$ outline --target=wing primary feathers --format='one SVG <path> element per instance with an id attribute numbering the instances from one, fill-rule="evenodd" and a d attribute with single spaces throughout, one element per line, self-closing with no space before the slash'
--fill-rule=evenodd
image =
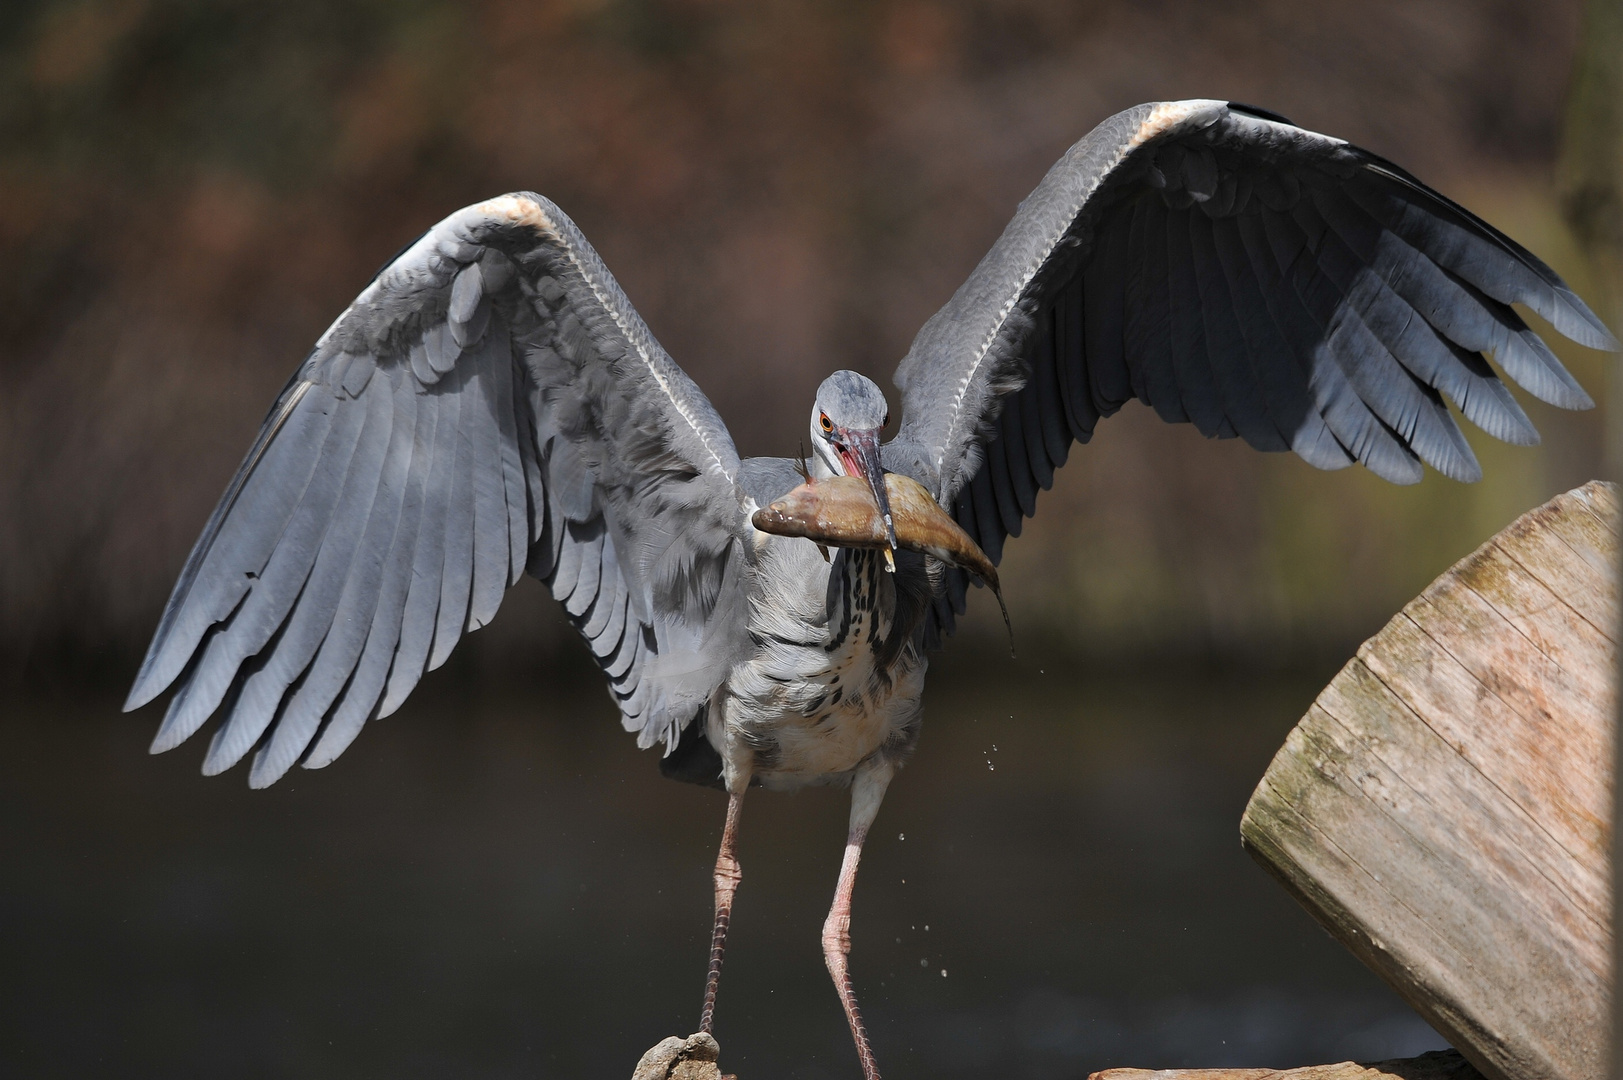
<path id="1" fill-rule="evenodd" d="M 1208 348 L 1207 353 L 1226 417 L 1236 432 L 1257 450 L 1282 451 L 1290 448 L 1267 414 L 1268 398 L 1254 376 L 1247 343 L 1239 325 L 1225 270 L 1216 253 L 1213 221 L 1204 215 L 1188 214 L 1191 265 L 1198 294 Z"/>
<path id="2" fill-rule="evenodd" d="M 403 610 L 400 635 L 378 716 L 387 716 L 396 711 L 427 669 L 437 626 L 445 572 L 446 538 L 451 513 L 458 432 L 464 405 L 463 397 L 444 382 L 427 392 L 436 397 L 434 437 L 430 458 L 425 464 L 423 506 L 406 601 Z"/>
<path id="3" fill-rule="evenodd" d="M 319 768 L 331 763 L 356 737 L 364 724 L 378 712 L 400 642 L 409 594 L 413 586 L 413 570 L 426 507 L 425 489 L 436 443 L 442 399 L 437 393 L 412 393 L 416 413 L 398 526 L 384 564 L 378 599 L 364 647 L 351 680 L 342 691 L 322 729 L 318 731 L 301 760 L 307 768 Z"/>
<path id="4" fill-rule="evenodd" d="M 989 463 L 981 466 L 968 486 L 974 505 L 975 518 L 979 525 L 978 542 L 994 565 L 999 565 L 1006 531 L 1002 527 L 997 498 L 992 489 Z"/>
<path id="5" fill-rule="evenodd" d="M 1378 417 L 1427 463 L 1455 480 L 1471 481 L 1480 478 L 1480 467 L 1452 419 L 1419 378 L 1409 371 L 1370 323 L 1370 312 L 1377 309 L 1382 284 L 1374 274 L 1364 272 L 1333 230 L 1327 227 L 1310 200 L 1302 199 L 1292 211 L 1295 226 L 1310 238 L 1308 246 L 1317 254 L 1313 263 L 1299 262 L 1292 277 L 1315 316 L 1326 326 L 1332 348 L 1351 384 Z"/>
<path id="6" fill-rule="evenodd" d="M 1022 518 L 1034 515 L 1037 487 L 1026 459 L 1025 449 L 1027 440 L 1024 429 L 1024 419 L 1021 401 L 1022 391 L 1005 395 L 1002 419 L 1002 433 L 995 439 L 1001 450 L 1001 457 L 1011 493 Z M 1018 530 L 1014 530 L 1012 534 L 1018 536 Z"/>
<path id="7" fill-rule="evenodd" d="M 1182 210 L 1166 214 L 1166 233 L 1157 240 L 1165 246 L 1168 275 L 1170 357 L 1183 411 L 1202 434 L 1208 437 L 1233 437 L 1235 432 L 1225 415 L 1206 341 L 1201 299 L 1189 234 L 1196 220 L 1205 220 L 1198 211 Z M 1195 154 L 1185 160 L 1199 160 Z"/>
<path id="8" fill-rule="evenodd" d="M 1081 376 L 1072 389 L 1079 395 L 1073 403 L 1073 433 L 1079 441 L 1088 441 L 1099 418 L 1111 415 L 1133 396 L 1126 339 L 1125 295 L 1131 266 L 1129 249 L 1130 225 L 1137 216 L 1128 214 L 1107 226 L 1100 249 L 1084 272 L 1083 307 L 1068 311 L 1064 326 L 1070 346 L 1069 359 Z"/>
<path id="9" fill-rule="evenodd" d="M 1353 451 L 1377 474 L 1396 483 L 1416 483 L 1424 475 L 1410 445 L 1427 415 L 1415 384 L 1378 343 L 1313 260 L 1300 257 L 1313 249 L 1312 243 L 1288 213 L 1265 214 L 1263 222 L 1280 267 L 1301 308 L 1314 327 L 1315 377 L 1325 377 L 1337 403 L 1345 403 L 1347 414 L 1358 419 Z M 1326 410 L 1326 417 L 1335 428 L 1333 412 Z"/>
<path id="10" fill-rule="evenodd" d="M 507 586 L 515 585 L 524 572 L 530 540 L 531 514 L 526 472 L 534 466 L 531 459 L 533 439 L 528 423 L 520 420 L 517 410 L 516 372 L 510 337 L 506 334 L 491 335 L 489 346 L 493 351 L 492 379 L 495 390 L 495 405 L 507 529 Z"/>
<path id="11" fill-rule="evenodd" d="M 1039 335 L 1032 350 L 1031 381 L 1018 394 L 1022 410 L 1022 429 L 1026 439 L 1025 454 L 1033 478 L 1043 491 L 1052 487 L 1054 466 L 1048 445 L 1060 437 L 1056 429 L 1062 426 L 1058 419 L 1060 396 L 1055 380 L 1056 362 L 1054 352 L 1053 328 L 1050 319 L 1039 318 Z"/>
<path id="12" fill-rule="evenodd" d="M 241 694 L 246 682 L 261 670 L 274 654 L 274 649 L 285 629 L 285 624 L 273 635 L 266 651 L 248 658 L 234 675 L 231 684 L 223 698 L 220 711 L 228 720 L 237 711 Z M 204 775 L 214 775 L 223 770 L 217 769 L 211 770 L 208 763 L 220 755 L 222 746 L 229 733 L 229 723 L 222 723 L 214 731 L 206 754 L 203 770 Z M 279 712 L 267 718 L 267 724 L 274 722 L 279 717 Z"/>
<path id="13" fill-rule="evenodd" d="M 441 581 L 441 592 L 428 670 L 434 670 L 443 664 L 468 624 L 473 571 L 475 518 L 474 488 L 475 453 L 470 429 L 481 420 L 482 405 L 469 383 L 477 382 L 471 372 L 459 369 L 454 375 L 461 404 L 461 415 L 455 434 L 454 464 L 449 474 L 445 524 L 444 566 Z"/>
<path id="14" fill-rule="evenodd" d="M 1212 240 L 1246 345 L 1246 356 L 1262 396 L 1271 423 L 1285 444 L 1317 468 L 1330 469 L 1348 466 L 1354 461 L 1329 432 L 1313 400 L 1303 365 L 1298 361 L 1262 294 L 1262 283 L 1251 261 L 1236 219 L 1230 218 L 1212 221 Z"/>
<path id="15" fill-rule="evenodd" d="M 246 659 L 265 649 L 279 632 L 303 589 L 313 565 L 367 417 L 367 410 L 355 402 L 341 402 L 324 393 L 311 399 L 312 407 L 331 407 L 334 420 L 317 455 L 317 465 L 285 527 L 279 533 L 269 557 L 227 633 L 210 637 L 187 683 L 186 693 L 176 695 L 153 743 L 155 753 L 174 747 L 196 732 L 221 703 Z"/>
<path id="16" fill-rule="evenodd" d="M 496 381 L 500 380 L 500 353 L 505 353 L 505 335 L 490 335 L 476 347 L 479 363 L 463 392 L 473 394 L 475 421 L 471 426 L 473 499 L 474 516 L 472 578 L 468 624 L 469 631 L 486 626 L 496 613 L 508 585 L 508 559 L 510 538 Z M 503 337 L 500 345 L 493 339 Z"/>
<path id="17" fill-rule="evenodd" d="M 224 716 L 203 767 L 206 775 L 214 775 L 231 767 L 258 744 L 272 722 L 286 709 L 289 687 L 308 673 L 317 654 L 333 628 L 344 588 L 362 543 L 379 486 L 379 478 L 393 434 L 394 404 L 385 387 L 356 401 L 357 408 L 364 408 L 365 420 L 358 442 L 317 548 L 313 566 L 299 598 L 289 614 L 274 652 L 244 682 L 234 710 Z"/>
<path id="18" fill-rule="evenodd" d="M 1348 185 L 1351 190 L 1377 218 L 1444 268 L 1467 280 L 1500 303 L 1524 303 L 1550 322 L 1560 333 L 1587 347 L 1615 351 L 1619 344 L 1605 326 L 1544 262 L 1461 206 L 1426 187 L 1392 164 L 1375 159 L 1363 174 L 1371 183 Z"/>
<path id="19" fill-rule="evenodd" d="M 1511 378 L 1543 401 L 1566 408 L 1589 408 L 1593 402 L 1541 343 L 1534 348 L 1520 334 L 1527 327 L 1510 308 L 1486 295 L 1474 285 L 1433 260 L 1433 253 L 1424 247 L 1425 235 L 1410 229 L 1408 235 L 1390 225 L 1391 212 L 1376 195 L 1354 189 L 1349 194 L 1376 222 L 1389 230 L 1382 244 L 1384 259 L 1394 272 L 1385 275 L 1393 289 L 1451 340 L 1471 351 L 1489 352 Z"/>
<path id="20" fill-rule="evenodd" d="M 982 470 L 988 473 L 1004 534 L 1019 537 L 1022 518 L 1021 509 L 1017 501 L 1005 452 L 1008 440 L 997 437 L 986 448 L 986 462 Z M 1004 416 L 1004 425 L 1007 430 L 1008 412 Z"/>
<path id="21" fill-rule="evenodd" d="M 1080 274 L 1077 279 L 1057 295 L 1049 313 L 1050 331 L 1054 354 L 1054 373 L 1060 395 L 1061 419 L 1066 426 L 1054 436 L 1067 453 L 1070 444 L 1079 431 L 1090 431 L 1098 418 L 1092 409 L 1091 395 L 1080 333 L 1080 320 L 1076 318 L 1083 300 L 1082 291 L 1083 278 Z"/>
<path id="22" fill-rule="evenodd" d="M 374 393 L 390 398 L 393 422 L 364 531 L 340 594 L 332 624 L 298 690 L 288 694 L 281 718 L 256 754 L 249 777 L 250 787 L 263 788 L 281 777 L 305 753 L 336 699 L 351 685 L 371 634 L 378 631 L 375 620 L 388 562 L 397 543 L 408 486 L 417 419 L 417 396 L 408 379 L 397 370 L 379 379 L 390 384 Z"/>
<path id="23" fill-rule="evenodd" d="M 1240 233 L 1273 319 L 1305 374 L 1316 409 L 1332 435 L 1350 455 L 1385 478 L 1410 482 L 1421 474 L 1417 461 L 1410 470 L 1396 468 L 1397 462 L 1412 460 L 1350 387 L 1338 362 L 1321 339 L 1322 329 L 1304 307 L 1291 281 L 1285 280 L 1262 216 L 1240 218 Z"/>
<path id="24" fill-rule="evenodd" d="M 1070 389 L 1065 384 L 1065 357 L 1061 357 L 1057 322 L 1058 314 L 1056 310 L 1039 315 L 1039 322 L 1044 330 L 1042 341 L 1042 362 L 1035 367 L 1037 387 L 1037 420 L 1033 426 L 1042 431 L 1042 452 L 1047 463 L 1047 479 L 1041 484 L 1046 489 L 1053 486 L 1053 472 L 1064 463 L 1071 450 Z M 1081 285 L 1081 276 L 1066 284 L 1065 291 L 1074 296 Z"/>
<path id="25" fill-rule="evenodd" d="M 1456 283 L 1477 302 L 1492 322 L 1490 353 L 1508 375 L 1539 399 L 1562 408 L 1580 410 L 1594 408 L 1594 402 L 1554 355 L 1546 343 L 1530 329 L 1514 309 L 1484 294 L 1469 282 L 1456 278 Z"/>
<path id="26" fill-rule="evenodd" d="M 537 466 L 532 478 L 531 497 L 534 505 L 531 543 L 527 561 L 527 572 L 537 579 L 550 585 L 562 556 L 562 521 L 553 493 L 544 486 L 542 477 L 550 473 L 558 440 L 547 435 L 544 414 L 536 404 L 540 392 L 531 390 L 532 411 L 536 417 Z"/>
<path id="27" fill-rule="evenodd" d="M 1129 281 L 1127 325 L 1128 358 L 1137 397 L 1151 405 L 1166 423 L 1187 422 L 1173 368 L 1170 332 L 1171 304 L 1166 246 L 1167 212 L 1159 197 L 1151 195 L 1140 198 L 1133 222 L 1132 244 L 1135 250 L 1137 272 Z"/>
<path id="28" fill-rule="evenodd" d="M 267 420 L 189 556 L 123 709 L 128 712 L 154 699 L 192 662 L 207 631 L 234 611 L 258 581 L 278 541 L 308 487 L 331 428 L 336 402 L 314 400 L 300 409 L 311 384 L 298 381 L 290 385 Z M 252 493 L 245 502 L 240 498 L 244 491 Z"/>
<path id="29" fill-rule="evenodd" d="M 1327 249 L 1333 256 L 1326 269 L 1340 274 L 1344 284 L 1356 276 L 1366 297 L 1361 306 L 1372 329 L 1394 355 L 1423 382 L 1447 394 L 1466 417 L 1493 437 L 1523 446 L 1537 443 L 1538 433 L 1512 395 L 1481 358 L 1448 339 L 1392 287 L 1394 281 L 1402 282 L 1411 270 L 1407 262 L 1424 258 L 1353 205 L 1328 193 L 1318 193 L 1314 204 L 1345 252 L 1338 255 L 1333 247 Z"/>
<path id="30" fill-rule="evenodd" d="M 344 584 L 333 624 L 297 690 L 289 692 L 279 720 L 256 752 L 249 775 L 250 787 L 263 788 L 276 781 L 306 753 L 331 709 L 353 685 L 360 664 L 369 648 L 372 635 L 389 633 L 376 625 L 381 591 L 400 529 L 414 527 L 401 519 L 409 481 L 411 453 L 417 421 L 416 397 L 408 378 L 393 378 L 395 420 L 369 519 L 353 565 Z"/>

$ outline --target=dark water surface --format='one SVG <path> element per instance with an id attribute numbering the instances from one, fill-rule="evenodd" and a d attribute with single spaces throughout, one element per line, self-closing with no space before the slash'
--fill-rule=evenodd
<path id="1" fill-rule="evenodd" d="M 708 946 L 711 871 L 725 800 L 719 792 L 667 782 L 613 721 L 606 694 L 590 679 L 493 691 L 453 672 L 433 679 L 405 711 L 369 729 L 336 765 L 251 793 L 240 770 L 213 780 L 196 775 L 202 745 L 148 758 L 156 711 L 123 718 L 109 691 L 12 699 L 0 712 L 0 1073 L 27 1077 L 624 1077 L 647 1046 L 696 1026 Z M 1236 826 L 1247 796 L 1285 734 L 1333 670 L 1288 674 L 1195 668 L 1117 674 L 993 660 L 976 669 L 962 647 L 930 680 L 924 741 L 883 807 L 857 885 L 852 968 L 886 1077 L 1077 1077 L 1110 1065 L 1287 1065 L 1414 1054 L 1442 1040 L 1323 932 L 1240 848 Z M 856 1076 L 856 1060 L 818 946 L 843 844 L 846 794 L 820 789 L 792 796 L 753 792 L 744 807 L 743 873 L 717 1015 L 724 1066 L 747 1080 Z"/>

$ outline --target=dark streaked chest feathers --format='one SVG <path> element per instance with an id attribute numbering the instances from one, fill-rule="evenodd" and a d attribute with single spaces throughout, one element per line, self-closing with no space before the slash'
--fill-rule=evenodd
<path id="1" fill-rule="evenodd" d="M 880 551 L 838 550 L 827 564 L 810 541 L 774 537 L 765 544 L 749 622 L 755 655 L 735 668 L 709 721 L 711 742 L 721 750 L 725 772 L 747 772 L 766 786 L 792 788 L 814 783 L 848 781 L 853 770 L 873 755 L 906 756 L 917 736 L 925 661 L 917 633 L 928 593 L 923 557 L 901 552 L 895 574 L 888 572 Z"/>

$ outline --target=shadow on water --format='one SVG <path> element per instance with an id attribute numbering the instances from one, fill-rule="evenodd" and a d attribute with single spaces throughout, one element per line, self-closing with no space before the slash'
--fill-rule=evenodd
<path id="1" fill-rule="evenodd" d="M 403 713 L 376 725 L 333 767 L 250 793 L 240 771 L 213 781 L 195 775 L 201 745 L 152 759 L 144 753 L 156 716 L 120 717 L 115 695 L 96 691 L 14 700 L 0 712 L 0 1071 L 32 1077 L 222 1075 L 238 1077 L 618 1077 L 657 1039 L 695 1027 L 708 943 L 711 863 L 724 809 L 720 793 L 668 782 L 617 727 L 602 688 L 585 677 L 554 688 L 481 689 L 456 677 L 433 679 Z M 1283 673 L 1189 667 L 1117 673 L 974 660 L 959 646 L 930 681 L 925 739 L 883 807 L 856 892 L 854 974 L 887 1076 L 1080 1077 L 1108 1065 L 1281 1065 L 1414 1054 L 1443 1042 L 1323 932 L 1240 850 L 1236 825 L 1247 796 L 1283 737 L 1331 671 Z M 843 841 L 845 794 L 819 789 L 794 796 L 752 793 L 742 823 L 744 873 L 717 1018 L 725 1065 L 748 1080 L 855 1076 L 856 1064 L 817 944 Z"/>

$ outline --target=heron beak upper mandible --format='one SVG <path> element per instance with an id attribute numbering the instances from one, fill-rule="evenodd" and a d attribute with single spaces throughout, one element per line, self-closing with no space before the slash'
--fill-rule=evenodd
<path id="1" fill-rule="evenodd" d="M 875 497 L 889 542 L 886 552 L 888 566 L 894 568 L 894 552 L 898 547 L 880 454 L 879 429 L 847 429 L 840 432 L 839 446 L 840 454 L 848 473 L 866 480 Z"/>

